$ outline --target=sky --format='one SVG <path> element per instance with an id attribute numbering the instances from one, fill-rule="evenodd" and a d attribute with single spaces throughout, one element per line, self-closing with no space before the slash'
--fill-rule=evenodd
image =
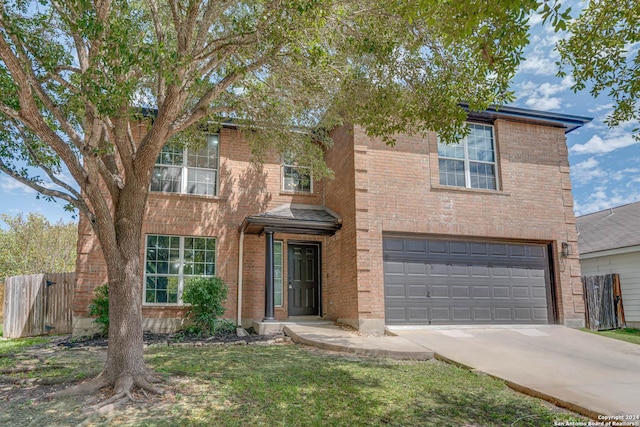
<path id="1" fill-rule="evenodd" d="M 625 123 L 613 129 L 607 127 L 603 120 L 612 110 L 612 102 L 605 96 L 595 99 L 586 91 L 574 93 L 571 87 L 573 82 L 570 77 L 556 78 L 558 56 L 554 48 L 556 41 L 565 34 L 555 32 L 548 26 L 543 26 L 539 16 L 535 15 L 530 19 L 531 29 L 531 42 L 525 52 L 525 60 L 521 65 L 514 79 L 512 87 L 516 94 L 516 101 L 508 105 L 519 107 L 565 114 L 592 117 L 594 121 L 567 135 L 575 211 L 578 216 L 634 202 L 640 200 L 640 143 L 633 139 L 631 130 L 639 125 L 637 121 Z M 34 212 L 43 213 L 51 222 L 75 220 L 74 216 L 63 209 L 65 202 L 50 202 L 37 197 L 37 193 L 6 175 L 0 173 L 0 213 L 12 214 Z"/>
<path id="2" fill-rule="evenodd" d="M 640 201 L 640 142 L 632 138 L 632 129 L 638 127 L 638 121 L 626 122 L 615 128 L 608 128 L 604 121 L 607 116 L 613 109 L 613 103 L 604 95 L 595 100 L 588 91 L 574 92 L 571 88 L 573 81 L 570 77 L 560 78 L 556 77 L 558 55 L 554 48 L 556 41 L 565 35 L 561 33 L 554 33 L 552 28 L 542 25 L 540 16 L 534 15 L 530 20 L 532 27 L 530 44 L 525 53 L 526 60 L 522 63 L 515 77 L 512 87 L 516 92 L 517 100 L 510 105 L 519 107 L 594 118 L 592 122 L 568 134 L 567 139 L 575 212 L 578 216 L 634 202 Z"/>

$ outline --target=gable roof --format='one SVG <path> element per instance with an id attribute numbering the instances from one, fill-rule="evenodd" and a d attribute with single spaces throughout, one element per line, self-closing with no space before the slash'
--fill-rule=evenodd
<path id="1" fill-rule="evenodd" d="M 577 217 L 578 243 L 580 254 L 586 254 L 615 249 L 626 248 L 640 245 L 640 201 L 637 202 Z"/>

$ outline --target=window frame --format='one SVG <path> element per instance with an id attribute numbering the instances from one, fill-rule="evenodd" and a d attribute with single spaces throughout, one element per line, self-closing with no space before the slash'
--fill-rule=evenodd
<path id="1" fill-rule="evenodd" d="M 196 152 L 208 147 L 210 137 L 216 138 L 216 156 L 215 158 L 216 168 L 193 166 L 189 166 L 190 150 L 187 146 L 182 148 L 182 159 L 181 164 L 168 164 L 158 163 L 161 154 L 157 157 L 153 173 L 155 177 L 156 168 L 176 169 L 180 171 L 180 187 L 179 191 L 175 191 L 153 190 L 153 176 L 149 192 L 154 193 L 179 194 L 210 197 L 214 197 L 218 196 L 219 190 L 220 164 L 220 133 L 205 133 L 206 144 L 198 150 Z M 213 172 L 215 177 L 213 183 L 214 189 L 213 194 L 191 193 L 189 191 L 190 179 L 190 171 L 198 171 Z"/>
<path id="2" fill-rule="evenodd" d="M 496 191 L 500 191 L 498 163 L 498 153 L 496 140 L 495 136 L 494 125 L 483 123 L 467 122 L 467 126 L 473 126 L 489 128 L 491 133 L 491 148 L 493 155 L 493 161 L 477 160 L 471 159 L 469 155 L 468 136 L 464 136 L 457 144 L 463 148 L 464 158 L 442 156 L 440 153 L 440 146 L 443 145 L 438 138 L 437 142 L 438 166 L 438 182 L 440 186 L 451 188 L 455 188 L 473 190 Z M 441 160 L 457 161 L 463 163 L 465 186 L 443 183 L 442 180 L 442 173 Z M 472 186 L 471 169 L 471 164 L 480 164 L 493 166 L 493 176 L 494 188 L 476 187 Z"/>
<path id="3" fill-rule="evenodd" d="M 295 163 L 291 161 L 290 155 L 286 153 L 282 155 L 281 176 L 281 191 L 291 193 L 313 194 L 314 190 L 313 175 L 310 167 L 306 166 L 302 166 Z M 298 173 L 299 177 L 305 174 L 302 170 L 307 170 L 306 174 L 309 178 L 309 189 L 301 189 L 299 185 L 300 180 L 297 185 L 294 189 L 286 188 L 285 181 L 286 183 L 286 175 L 285 168 L 290 168 Z"/>
<path id="4" fill-rule="evenodd" d="M 151 233 L 145 235 L 144 269 L 143 280 L 143 293 L 142 300 L 143 306 L 167 306 L 178 307 L 186 305 L 182 300 L 185 280 L 192 277 L 215 277 L 216 273 L 217 255 L 217 238 L 213 237 L 199 236 L 184 236 L 157 234 Z M 179 238 L 178 274 L 170 274 L 168 268 L 167 273 L 149 273 L 147 263 L 149 261 L 148 257 L 149 245 L 149 237 L 156 237 Z M 209 240 L 213 241 L 213 259 L 212 263 L 213 274 L 185 274 L 185 239 L 201 239 L 205 240 L 205 245 Z M 149 276 L 156 277 L 177 278 L 177 293 L 176 302 L 170 302 L 167 294 L 167 302 L 149 302 L 146 300 L 147 292 L 147 280 Z M 205 258 L 204 267 L 206 272 L 206 253 L 207 249 L 205 249 Z M 166 262 L 171 263 L 170 258 Z"/>

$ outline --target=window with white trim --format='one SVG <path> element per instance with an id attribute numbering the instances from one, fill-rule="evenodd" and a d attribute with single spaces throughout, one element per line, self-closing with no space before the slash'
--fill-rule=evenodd
<path id="1" fill-rule="evenodd" d="M 469 123 L 470 134 L 457 143 L 449 144 L 438 142 L 439 168 L 440 185 L 482 189 L 497 190 L 497 168 L 495 146 L 492 126 L 488 125 Z"/>
<path id="2" fill-rule="evenodd" d="M 219 163 L 219 134 L 207 134 L 204 146 L 197 148 L 184 148 L 169 144 L 164 147 L 158 157 L 154 168 L 150 191 L 161 192 L 206 195 L 212 196 L 217 194 L 217 186 Z"/>
<path id="3" fill-rule="evenodd" d="M 215 238 L 189 237 L 157 235 L 147 235 L 146 244 L 144 300 L 145 304 L 180 304 L 185 280 L 191 277 L 200 276 L 211 277 L 215 275 L 215 248 L 216 242 Z"/>
<path id="4" fill-rule="evenodd" d="M 283 248 L 283 241 L 274 241 L 274 305 L 278 307 L 282 307 L 283 305 Z"/>
<path id="5" fill-rule="evenodd" d="M 312 178 L 311 169 L 308 167 L 298 165 L 291 156 L 286 154 L 283 156 L 282 175 L 282 186 L 283 191 L 287 191 L 311 193 L 313 192 Z"/>

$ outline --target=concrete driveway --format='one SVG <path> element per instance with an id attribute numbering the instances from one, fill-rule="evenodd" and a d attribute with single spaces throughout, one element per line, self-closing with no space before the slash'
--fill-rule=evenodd
<path id="1" fill-rule="evenodd" d="M 434 351 L 435 355 L 502 379 L 514 388 L 546 399 L 596 419 L 600 416 L 629 415 L 640 416 L 640 346 L 555 325 L 541 326 L 487 327 L 457 327 L 417 329 L 389 328 L 397 335 Z M 640 426 L 640 419 L 636 419 L 627 425 Z"/>

